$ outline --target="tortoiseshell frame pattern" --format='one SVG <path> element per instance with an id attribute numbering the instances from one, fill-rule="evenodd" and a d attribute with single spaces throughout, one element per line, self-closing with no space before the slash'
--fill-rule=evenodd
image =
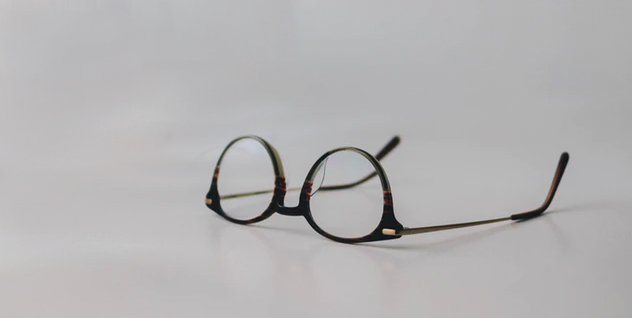
<path id="1" fill-rule="evenodd" d="M 393 211 L 393 203 L 389 181 L 383 168 L 376 157 L 361 149 L 350 147 L 337 148 L 327 152 L 317 160 L 308 173 L 302 188 L 298 206 L 294 207 L 288 207 L 284 205 L 284 199 L 287 192 L 283 167 L 279 154 L 273 146 L 260 137 L 250 135 L 237 138 L 227 146 L 221 155 L 216 166 L 210 189 L 206 196 L 206 205 L 221 216 L 232 222 L 239 224 L 252 224 L 266 219 L 275 213 L 292 216 L 303 216 L 314 230 L 320 234 L 332 240 L 344 243 L 357 243 L 392 239 L 399 238 L 401 235 L 383 235 L 383 229 L 391 229 L 402 230 L 403 226 L 396 220 Z M 384 201 L 382 218 L 376 229 L 368 235 L 355 238 L 342 238 L 329 234 L 317 225 L 312 216 L 309 203 L 312 190 L 313 180 L 320 166 L 330 155 L 342 151 L 352 151 L 363 156 L 372 164 L 381 183 Z M 243 139 L 251 139 L 260 143 L 266 150 L 271 160 L 276 177 L 274 195 L 266 210 L 257 217 L 247 220 L 241 220 L 233 218 L 223 211 L 217 184 L 223 158 L 232 145 Z M 335 190 L 354 186 L 355 184 L 328 187 L 321 187 L 319 191 Z M 358 184 L 376 175 L 373 173 L 361 180 Z M 394 144 L 393 140 L 389 145 Z"/>
<path id="2" fill-rule="evenodd" d="M 279 154 L 273 146 L 260 137 L 250 135 L 240 137 L 230 142 L 220 156 L 215 169 L 210 189 L 206 196 L 206 206 L 231 222 L 239 224 L 249 224 L 259 222 L 266 219 L 275 213 L 291 216 L 303 216 L 315 231 L 332 240 L 344 243 L 356 243 L 394 239 L 399 238 L 403 235 L 416 234 L 454 229 L 512 220 L 517 221 L 524 220 L 536 217 L 544 213 L 551 203 L 559 185 L 569 160 L 569 155 L 565 152 L 561 155 L 555 175 L 546 199 L 540 207 L 531 211 L 511 215 L 507 217 L 462 223 L 433 226 L 410 228 L 403 227 L 394 216 L 393 201 L 390 185 L 385 172 L 379 161 L 398 145 L 400 141 L 398 136 L 394 137 L 375 157 L 363 150 L 353 147 L 342 147 L 327 152 L 318 159 L 309 171 L 302 187 L 298 207 L 288 207 L 284 205 L 284 199 L 287 191 L 283 166 Z M 375 168 L 374 172 L 359 180 L 348 184 L 321 186 L 318 191 L 337 190 L 351 188 L 377 176 L 380 180 L 383 192 L 383 211 L 381 220 L 373 232 L 361 237 L 353 238 L 344 238 L 331 235 L 318 226 L 312 216 L 310 208 L 310 200 L 314 178 L 318 170 L 328 157 L 340 151 L 349 151 L 357 153 L 365 157 Z M 275 187 L 273 191 L 260 191 L 227 195 L 220 197 L 217 184 L 222 161 L 227 151 L 237 142 L 244 139 L 251 139 L 260 143 L 266 150 L 271 160 L 275 175 Z M 252 219 L 242 220 L 230 217 L 221 207 L 221 199 L 235 198 L 266 193 L 273 192 L 273 197 L 267 208 L 258 216 Z M 298 187 L 290 190 L 299 190 Z"/>

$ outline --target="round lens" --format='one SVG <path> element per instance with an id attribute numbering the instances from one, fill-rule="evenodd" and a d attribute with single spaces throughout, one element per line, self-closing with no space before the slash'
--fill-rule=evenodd
<path id="1" fill-rule="evenodd" d="M 375 176 L 367 181 L 352 187 L 340 189 L 338 186 L 350 185 L 363 179 L 372 174 L 376 171 L 370 161 L 362 155 L 353 151 L 339 151 L 329 156 L 319 167 L 313 179 L 312 195 L 310 199 L 310 209 L 313 220 L 322 230 L 334 236 L 342 238 L 357 238 L 365 236 L 373 232 L 379 225 L 383 211 L 383 192 L 379 177 Z"/>
<path id="2" fill-rule="evenodd" d="M 220 196 L 220 203 L 223 210 L 229 217 L 239 220 L 251 220 L 262 214 L 268 207 L 272 199 L 275 186 L 275 175 L 271 159 L 263 145 L 254 139 L 242 139 L 233 144 L 226 152 L 221 162 L 218 180 L 218 189 Z"/>

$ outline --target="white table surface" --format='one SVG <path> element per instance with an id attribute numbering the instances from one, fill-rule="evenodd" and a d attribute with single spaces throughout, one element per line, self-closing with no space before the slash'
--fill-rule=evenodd
<path id="1" fill-rule="evenodd" d="M 621 2 L 497 1 L 483 3 L 415 1 L 386 2 L 286 1 L 251 3 L 200 1 L 8 1 L 0 2 L 0 317 L 629 317 L 632 313 L 632 146 L 630 4 Z M 544 198 L 561 151 L 571 153 L 569 166 L 549 213 L 527 222 L 505 223 L 358 245 L 339 244 L 321 237 L 301 218 L 276 215 L 254 227 L 227 223 L 202 204 L 219 153 L 232 138 L 245 134 L 262 135 L 280 151 L 290 186 L 300 185 L 313 162 L 325 151 L 338 146 L 356 146 L 375 153 L 394 133 L 402 136 L 402 144 L 383 161 L 393 189 L 395 213 L 404 226 L 421 226 L 505 216 L 537 207 Z"/>

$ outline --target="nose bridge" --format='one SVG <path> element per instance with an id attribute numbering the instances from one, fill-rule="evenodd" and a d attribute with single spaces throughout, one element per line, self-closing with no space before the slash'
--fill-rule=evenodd
<path id="1" fill-rule="evenodd" d="M 293 207 L 289 207 L 284 205 L 284 200 L 288 190 L 286 184 L 285 177 L 281 176 L 277 176 L 275 184 L 276 184 L 275 191 L 275 198 L 276 206 L 274 211 L 282 215 L 293 216 L 301 216 L 305 215 L 307 210 L 303 205 L 303 202 L 299 201 L 298 205 Z M 301 197 L 305 189 L 303 188 L 291 189 L 292 190 L 301 190 Z"/>
<path id="2" fill-rule="evenodd" d="M 292 216 L 300 216 L 304 215 L 304 211 L 299 204 L 298 206 L 293 207 L 279 206 L 277 207 L 276 212 L 283 215 Z"/>

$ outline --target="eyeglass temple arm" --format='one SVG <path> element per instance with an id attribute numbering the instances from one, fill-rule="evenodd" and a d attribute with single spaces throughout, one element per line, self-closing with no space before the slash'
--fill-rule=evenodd
<path id="1" fill-rule="evenodd" d="M 324 186 L 320 187 L 319 191 L 324 191 L 345 189 L 354 187 L 363 183 L 377 176 L 377 172 L 373 172 L 362 178 L 357 181 L 351 183 L 345 184 L 328 186 Z M 399 144 L 401 140 L 399 136 L 394 136 L 374 157 L 379 161 L 392 151 Z M 249 196 L 270 193 L 274 190 L 262 190 L 252 192 L 232 194 L 224 195 L 219 198 L 223 199 L 227 199 L 244 197 Z M 288 188 L 286 191 L 300 191 L 302 187 Z"/>
<path id="2" fill-rule="evenodd" d="M 405 228 L 402 230 L 397 231 L 393 229 L 383 229 L 383 234 L 388 235 L 405 235 L 425 233 L 431 232 L 448 230 L 499 222 L 512 220 L 517 221 L 530 219 L 541 215 L 550 205 L 554 197 L 563 175 L 569 160 L 569 154 L 565 152 L 561 155 L 553 181 L 547 196 L 543 204 L 538 208 L 534 210 L 526 212 L 511 215 L 507 217 L 470 222 L 434 226 L 411 228 Z"/>

